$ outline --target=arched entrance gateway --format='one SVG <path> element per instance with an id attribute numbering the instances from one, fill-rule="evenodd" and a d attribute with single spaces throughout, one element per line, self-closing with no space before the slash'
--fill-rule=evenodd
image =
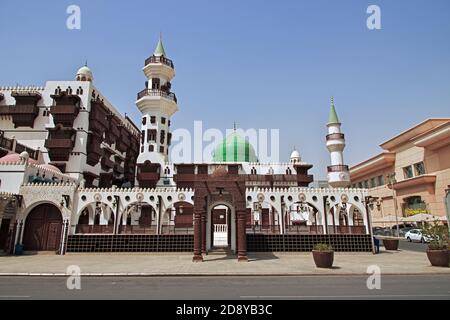
<path id="1" fill-rule="evenodd" d="M 24 250 L 29 251 L 57 251 L 59 248 L 61 239 L 62 223 L 62 216 L 60 210 L 52 204 L 45 203 L 38 206 L 31 210 L 26 219 L 25 224 L 23 239 Z"/>
<path id="2" fill-rule="evenodd" d="M 206 233 L 206 252 L 217 249 L 224 249 L 233 253 L 237 253 L 236 240 L 236 225 L 235 210 L 231 203 L 227 203 L 225 200 L 221 202 L 216 202 L 209 205 L 208 211 Z"/>
<path id="3" fill-rule="evenodd" d="M 203 254 L 207 254 L 210 250 L 216 247 L 222 247 L 229 248 L 232 252 L 237 253 L 238 261 L 248 261 L 247 253 L 246 230 L 247 215 L 245 193 L 245 179 L 238 174 L 239 165 L 227 165 L 228 169 L 224 166 L 218 166 L 212 175 L 197 175 L 194 184 L 195 193 L 194 196 L 194 253 L 193 262 L 199 262 L 203 261 Z"/>

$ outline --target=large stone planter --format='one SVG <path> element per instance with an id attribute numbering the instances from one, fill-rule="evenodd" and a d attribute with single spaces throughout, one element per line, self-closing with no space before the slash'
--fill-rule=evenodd
<path id="1" fill-rule="evenodd" d="M 391 251 L 397 251 L 399 248 L 399 239 L 383 239 L 383 243 L 386 250 Z"/>
<path id="2" fill-rule="evenodd" d="M 448 268 L 450 263 L 450 257 L 449 250 L 428 250 L 427 253 L 428 258 L 432 266 L 439 267 L 444 267 Z"/>
<path id="3" fill-rule="evenodd" d="M 333 265 L 334 259 L 334 251 L 313 251 L 313 258 L 317 268 L 326 268 L 331 269 Z"/>

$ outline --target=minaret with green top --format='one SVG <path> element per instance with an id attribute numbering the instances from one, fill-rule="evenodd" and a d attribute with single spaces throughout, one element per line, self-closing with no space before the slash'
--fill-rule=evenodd
<path id="1" fill-rule="evenodd" d="M 350 183 L 349 167 L 344 164 L 344 159 L 343 152 L 346 146 L 344 134 L 341 131 L 341 122 L 340 122 L 337 114 L 333 96 L 331 99 L 331 107 L 327 126 L 328 128 L 328 134 L 326 138 L 327 142 L 327 148 L 330 153 L 331 164 L 328 168 L 328 181 L 331 187 L 348 187 Z"/>
<path id="2" fill-rule="evenodd" d="M 138 95 L 136 104 L 142 114 L 141 137 L 141 145 L 139 157 L 137 162 L 138 166 L 147 163 L 164 166 L 169 160 L 169 149 L 171 141 L 171 137 L 170 128 L 171 124 L 170 120 L 173 114 L 178 111 L 177 100 L 176 96 L 172 91 L 171 81 L 175 76 L 175 71 L 173 62 L 167 56 L 164 47 L 161 34 L 153 54 L 145 61 L 143 71 L 147 79 L 145 89 L 141 91 Z"/>

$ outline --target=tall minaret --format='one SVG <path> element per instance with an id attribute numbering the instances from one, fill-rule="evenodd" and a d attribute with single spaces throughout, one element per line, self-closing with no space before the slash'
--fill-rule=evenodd
<path id="1" fill-rule="evenodd" d="M 173 62 L 167 58 L 164 49 L 161 36 L 156 48 L 152 56 L 145 61 L 144 73 L 148 80 L 146 83 L 146 88 L 138 94 L 138 99 L 136 104 L 142 114 L 141 139 L 141 143 L 140 154 L 136 163 L 141 164 L 149 160 L 153 164 L 161 164 L 162 167 L 168 160 L 169 147 L 171 142 L 170 123 L 171 116 L 178 110 L 177 101 L 175 94 L 171 92 L 171 80 L 175 77 L 175 72 Z"/>
<path id="2" fill-rule="evenodd" d="M 337 115 L 334 103 L 334 97 L 331 100 L 331 107 L 329 119 L 327 126 L 328 128 L 327 143 L 327 147 L 330 153 L 331 161 L 331 166 L 328 167 L 328 181 L 331 187 L 337 188 L 340 187 L 348 187 L 350 183 L 349 167 L 344 164 L 343 152 L 346 146 L 344 133 L 343 135 L 341 131 L 341 124 Z"/>

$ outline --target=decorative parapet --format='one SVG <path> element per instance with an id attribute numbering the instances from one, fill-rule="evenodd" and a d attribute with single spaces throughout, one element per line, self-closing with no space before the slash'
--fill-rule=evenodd
<path id="1" fill-rule="evenodd" d="M 52 183 L 54 182 L 51 182 L 47 183 L 26 183 L 22 184 L 22 187 L 77 187 L 77 184 L 72 182 L 73 183 L 62 182 L 58 182 Z"/>
<path id="2" fill-rule="evenodd" d="M 10 91 L 20 93 L 42 93 L 45 89 L 45 87 L 37 86 L 0 86 L 0 91 Z"/>
<path id="3" fill-rule="evenodd" d="M 189 188 L 171 188 L 167 187 L 149 188 L 84 188 L 80 187 L 77 192 L 93 192 L 97 193 L 100 192 L 131 193 L 177 193 L 182 192 L 193 193 L 195 189 Z"/>
<path id="4" fill-rule="evenodd" d="M 25 161 L 16 161 L 14 162 L 4 162 L 0 163 L 0 166 L 12 166 L 25 165 Z"/>
<path id="5" fill-rule="evenodd" d="M 246 192 L 264 192 L 287 193 L 297 192 L 312 193 L 319 193 L 323 194 L 326 193 L 331 194 L 347 192 L 350 193 L 368 193 L 368 189 L 352 188 L 304 188 L 300 187 L 282 188 L 250 188 L 246 188 Z"/>

